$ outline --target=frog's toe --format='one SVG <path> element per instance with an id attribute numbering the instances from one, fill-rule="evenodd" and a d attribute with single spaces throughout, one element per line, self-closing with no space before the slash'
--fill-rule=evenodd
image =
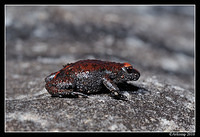
<path id="1" fill-rule="evenodd" d="M 61 98 L 67 97 L 72 98 L 88 98 L 88 95 L 78 92 L 70 91 L 66 91 L 68 92 L 63 92 L 59 93 L 58 97 L 59 96 Z"/>
<path id="2" fill-rule="evenodd" d="M 115 91 L 111 93 L 111 96 L 116 99 L 127 101 L 128 99 L 126 96 L 116 91 Z"/>
<path id="3" fill-rule="evenodd" d="M 74 97 L 83 98 L 88 98 L 88 95 L 78 92 L 71 92 L 70 95 Z"/>

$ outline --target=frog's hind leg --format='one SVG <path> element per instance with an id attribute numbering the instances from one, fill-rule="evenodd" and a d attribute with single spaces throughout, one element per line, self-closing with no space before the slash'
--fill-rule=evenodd
<path id="1" fill-rule="evenodd" d="M 88 98 L 88 95 L 85 94 L 80 92 L 76 92 L 71 89 L 63 89 L 59 90 L 57 91 L 59 92 L 52 94 L 52 97 L 67 98 L 65 97 L 74 98 Z"/>
<path id="2" fill-rule="evenodd" d="M 49 93 L 50 93 L 52 97 L 61 97 L 59 98 L 70 97 L 78 98 L 80 97 L 85 98 L 89 96 L 83 93 L 74 91 L 74 86 L 72 86 L 74 85 L 70 86 L 66 84 L 60 83 L 62 84 L 57 84 L 56 86 L 51 84 L 46 84 L 45 87 Z"/>
<path id="3" fill-rule="evenodd" d="M 59 92 L 51 94 L 52 97 L 67 98 L 65 97 L 74 98 L 88 98 L 88 95 L 78 92 L 72 91 L 74 90 L 68 90 L 64 89 L 66 90 L 60 90 Z"/>
<path id="4" fill-rule="evenodd" d="M 68 95 L 66 96 L 70 97 L 81 98 L 88 98 L 88 95 L 85 94 L 80 92 L 76 92 L 72 91 L 73 92 L 68 92 Z"/>
<path id="5" fill-rule="evenodd" d="M 74 91 L 71 89 L 62 89 L 58 88 L 55 86 L 48 86 L 46 83 L 45 87 L 49 93 L 52 97 L 66 97 L 72 92 Z"/>

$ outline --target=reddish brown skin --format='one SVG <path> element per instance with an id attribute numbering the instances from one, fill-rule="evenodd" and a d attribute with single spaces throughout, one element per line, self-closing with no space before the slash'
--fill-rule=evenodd
<path id="1" fill-rule="evenodd" d="M 126 100 L 126 97 L 120 93 L 119 89 L 117 86 L 118 83 L 121 83 L 132 80 L 138 80 L 141 74 L 128 63 L 120 63 L 112 62 L 97 60 L 81 60 L 74 63 L 69 64 L 65 65 L 62 69 L 56 72 L 52 73 L 44 79 L 46 83 L 45 87 L 49 93 L 53 96 L 66 97 L 87 97 L 86 93 L 87 94 L 100 92 L 103 86 L 110 90 L 112 96 L 117 99 L 121 99 Z"/>

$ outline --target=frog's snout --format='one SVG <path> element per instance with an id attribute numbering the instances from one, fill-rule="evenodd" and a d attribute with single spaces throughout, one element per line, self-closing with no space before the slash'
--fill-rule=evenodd
<path id="1" fill-rule="evenodd" d="M 137 81 L 138 80 L 140 76 L 140 72 L 135 69 L 133 69 L 134 76 L 134 80 Z"/>

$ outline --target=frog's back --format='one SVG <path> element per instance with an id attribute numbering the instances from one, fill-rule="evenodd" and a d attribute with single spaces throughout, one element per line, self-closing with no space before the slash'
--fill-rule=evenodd
<path id="1" fill-rule="evenodd" d="M 111 71 L 117 71 L 121 69 L 121 67 L 125 64 L 120 63 L 112 62 L 97 60 L 80 60 L 80 61 L 66 65 L 65 65 L 63 69 L 68 69 L 72 70 L 72 69 L 77 72 L 90 71 L 88 72 L 93 71 L 100 71 L 104 70 Z"/>
<path id="2" fill-rule="evenodd" d="M 69 63 L 71 64 L 64 65 L 62 69 L 54 74 L 53 72 L 54 79 L 58 78 L 60 79 L 69 77 L 70 75 L 74 77 L 76 77 L 78 73 L 79 74 L 83 72 L 87 72 L 87 74 L 94 74 L 102 72 L 100 73 L 103 75 L 104 71 L 106 73 L 114 73 L 118 72 L 122 68 L 124 64 L 120 63 L 106 61 L 96 60 L 92 60 L 88 59 L 90 60 L 81 60 L 74 63 Z"/>

